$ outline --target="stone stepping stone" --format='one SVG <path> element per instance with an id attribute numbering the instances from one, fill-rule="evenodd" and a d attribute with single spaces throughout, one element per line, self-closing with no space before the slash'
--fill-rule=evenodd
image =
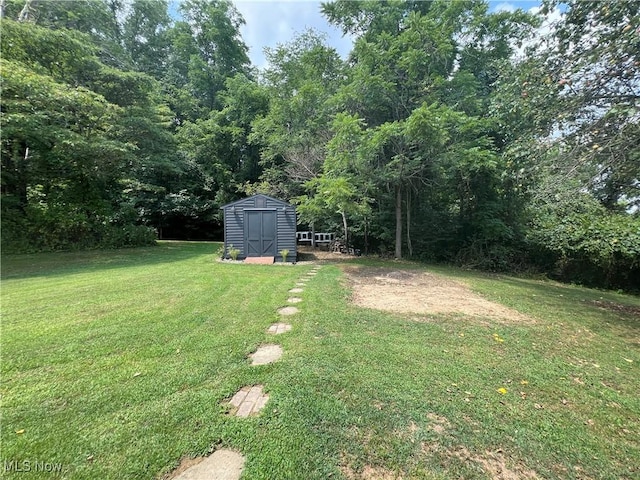
<path id="1" fill-rule="evenodd" d="M 317 275 L 317 272 L 313 271 L 309 272 L 306 275 L 310 277 Z"/>
<path id="2" fill-rule="evenodd" d="M 292 329 L 292 325 L 285 323 L 278 323 L 271 325 L 267 331 L 267 333 L 272 334 L 281 334 L 289 331 Z"/>
<path id="3" fill-rule="evenodd" d="M 232 398 L 229 403 L 236 408 L 234 415 L 242 418 L 258 414 L 260 410 L 264 407 L 270 397 L 262 392 L 263 386 L 260 385 L 242 387 Z"/>
<path id="4" fill-rule="evenodd" d="M 294 288 L 289 290 L 289 293 L 300 293 L 304 291 L 304 289 L 302 288 Z"/>
<path id="5" fill-rule="evenodd" d="M 288 306 L 286 307 L 279 308 L 277 312 L 281 315 L 287 316 L 296 314 L 299 311 L 297 307 Z"/>
<path id="6" fill-rule="evenodd" d="M 272 363 L 280 359 L 283 353 L 283 349 L 280 345 L 268 344 L 259 347 L 254 353 L 249 356 L 252 360 L 251 365 L 264 365 Z"/>
<path id="7" fill-rule="evenodd" d="M 299 282 L 295 284 L 298 287 L 302 287 L 306 285 L 306 283 L 304 282 Z"/>
<path id="8" fill-rule="evenodd" d="M 289 303 L 297 303 L 302 302 L 303 299 L 298 297 L 291 297 L 287 299 L 288 304 Z"/>
<path id="9" fill-rule="evenodd" d="M 242 473 L 245 461 L 244 457 L 240 454 L 234 451 L 225 449 L 218 450 L 208 457 L 184 471 L 173 479 L 176 480 L 209 480 L 213 479 L 220 480 L 238 480 Z"/>

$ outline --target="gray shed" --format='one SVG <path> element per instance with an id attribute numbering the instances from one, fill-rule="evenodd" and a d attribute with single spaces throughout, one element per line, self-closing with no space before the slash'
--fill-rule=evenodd
<path id="1" fill-rule="evenodd" d="M 289 203 L 261 194 L 260 194 L 226 204 L 220 207 L 224 214 L 224 241 L 225 253 L 231 245 L 240 250 L 238 258 L 243 259 L 250 257 L 274 257 L 276 261 L 282 261 L 281 250 L 288 250 L 287 261 L 295 262 L 297 257 L 296 236 L 296 214 L 295 207 Z"/>

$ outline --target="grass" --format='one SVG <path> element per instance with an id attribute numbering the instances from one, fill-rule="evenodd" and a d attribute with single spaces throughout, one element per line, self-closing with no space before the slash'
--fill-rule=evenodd
<path id="1" fill-rule="evenodd" d="M 162 242 L 158 247 L 123 251 L 21 255 L 2 259 L 2 446 L 3 478 L 163 478 L 185 457 L 203 456 L 222 446 L 240 451 L 247 457 L 243 479 L 403 478 L 419 479 L 490 478 L 511 473 L 521 478 L 556 478 L 631 479 L 640 476 L 640 329 L 639 298 L 549 282 L 483 274 L 442 267 L 429 269 L 467 283 L 478 293 L 537 319 L 526 325 L 496 323 L 457 315 L 409 317 L 355 307 L 349 303 L 349 291 L 338 266 L 325 266 L 307 285 L 290 333 L 274 337 L 265 334 L 298 278 L 311 269 L 308 265 L 262 266 L 214 262 L 218 243 Z M 225 403 L 242 385 L 263 384 L 271 398 L 260 416 L 244 419 L 228 416 Z M 275 364 L 252 367 L 246 357 L 261 344 L 275 341 L 283 346 L 284 356 Z M 37 472 L 35 462 L 61 465 L 62 473 Z M 13 471 L 26 460 L 31 469 L 27 475 Z M 416 264 L 400 264 L 412 269 L 427 268 Z"/>

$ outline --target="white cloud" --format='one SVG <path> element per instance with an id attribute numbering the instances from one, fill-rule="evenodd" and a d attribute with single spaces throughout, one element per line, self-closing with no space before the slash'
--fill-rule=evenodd
<path id="1" fill-rule="evenodd" d="M 328 23 L 320 11 L 321 5 L 320 1 L 314 0 L 234 0 L 234 4 L 247 23 L 241 29 L 241 34 L 249 49 L 249 55 L 253 65 L 259 68 L 264 68 L 267 64 L 263 51 L 264 47 L 273 48 L 280 44 L 285 44 L 294 38 L 296 34 L 304 32 L 308 27 L 326 33 L 328 45 L 336 49 L 342 57 L 346 58 L 352 46 L 352 39 L 343 36 L 341 31 Z"/>
<path id="2" fill-rule="evenodd" d="M 513 12 L 517 9 L 516 8 L 512 3 L 498 3 L 493 9 L 493 11 L 498 12 L 500 11 Z"/>

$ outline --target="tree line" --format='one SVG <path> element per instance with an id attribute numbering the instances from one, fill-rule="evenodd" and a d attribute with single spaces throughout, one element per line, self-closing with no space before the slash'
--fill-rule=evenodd
<path id="1" fill-rule="evenodd" d="M 348 58 L 343 60 L 322 35 L 310 29 L 266 52 L 268 66 L 260 70 L 251 65 L 239 30 L 245 20 L 228 0 L 183 0 L 178 13 L 170 12 L 168 0 L 2 0 L 1 72 L 2 78 L 2 247 L 5 253 L 152 244 L 157 237 L 215 239 L 221 236 L 220 205 L 253 193 L 265 193 L 297 204 L 302 227 L 333 231 L 364 252 L 444 262 L 491 270 L 536 269 L 565 280 L 628 289 L 640 288 L 640 3 L 628 1 L 545 0 L 537 14 L 520 10 L 491 12 L 485 1 L 334 1 L 320 6 L 327 20 L 355 40 Z"/>

